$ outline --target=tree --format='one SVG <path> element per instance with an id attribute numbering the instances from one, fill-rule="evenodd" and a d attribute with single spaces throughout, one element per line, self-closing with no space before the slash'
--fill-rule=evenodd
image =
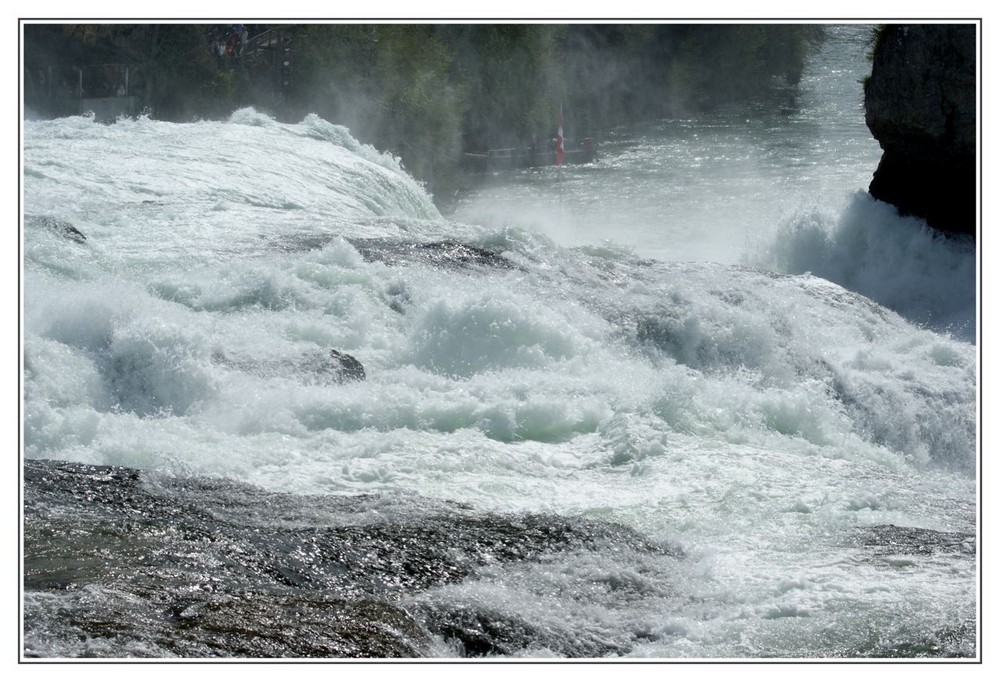
<path id="1" fill-rule="evenodd" d="M 275 57 L 286 60 L 285 51 L 255 50 L 236 61 L 220 61 L 209 52 L 207 26 L 190 24 L 42 24 L 25 26 L 25 65 L 29 75 L 55 64 L 127 63 L 141 81 L 144 104 L 159 118 L 175 121 L 226 115 L 238 106 L 253 105 L 284 120 L 299 120 L 309 112 L 350 128 L 355 137 L 398 155 L 416 178 L 437 182 L 455 168 L 461 152 L 525 145 L 535 134 L 548 135 L 563 108 L 568 136 L 594 135 L 600 129 L 678 114 L 703 111 L 722 104 L 757 98 L 781 84 L 796 86 L 809 54 L 822 37 L 822 27 L 806 25 L 732 24 L 468 24 L 328 24 L 282 25 L 272 29 L 290 40 L 292 79 L 286 88 L 275 82 Z"/>

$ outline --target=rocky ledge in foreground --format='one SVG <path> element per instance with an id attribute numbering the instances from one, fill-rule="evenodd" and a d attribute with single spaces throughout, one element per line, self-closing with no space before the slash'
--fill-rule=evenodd
<path id="1" fill-rule="evenodd" d="M 542 563 L 582 553 L 612 554 L 618 562 L 675 554 L 621 525 L 549 514 L 496 514 L 412 494 L 336 496 L 273 493 L 225 479 L 172 477 L 120 467 L 95 466 L 47 460 L 24 462 L 24 633 L 26 657 L 254 657 L 418 657 L 455 654 L 474 655 L 506 654 L 533 645 L 563 656 L 600 656 L 627 651 L 643 633 L 624 633 L 615 642 L 540 628 L 516 618 L 428 595 L 428 591 L 475 577 L 481 569 Z"/>

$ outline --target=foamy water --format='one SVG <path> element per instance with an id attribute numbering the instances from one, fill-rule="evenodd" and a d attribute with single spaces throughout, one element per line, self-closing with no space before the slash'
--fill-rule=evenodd
<path id="1" fill-rule="evenodd" d="M 807 161 L 777 144 L 782 127 L 767 130 L 774 172 L 741 171 L 741 189 L 719 205 L 704 206 L 716 170 L 675 168 L 679 186 L 662 183 L 662 148 L 682 144 L 684 133 L 650 131 L 592 167 L 526 174 L 487 192 L 511 191 L 528 215 L 497 215 L 475 195 L 447 219 L 394 158 L 353 140 L 347 130 L 314 117 L 288 126 L 246 109 L 219 123 L 171 124 L 143 119 L 102 126 L 84 117 L 24 124 L 24 457 L 124 466 L 181 476 L 208 475 L 298 494 L 413 493 L 493 511 L 556 513 L 624 524 L 656 542 L 682 550 L 684 559 L 592 553 L 486 567 L 468 579 L 405 597 L 404 603 L 467 603 L 594 638 L 640 633 L 627 656 L 712 658 L 849 655 L 956 627 L 976 616 L 976 565 L 969 555 L 865 555 L 859 532 L 886 524 L 974 534 L 976 514 L 976 379 L 974 254 L 860 194 L 872 168 L 844 169 L 872 152 L 849 128 L 829 152 L 807 101 L 801 114 L 815 130 Z M 450 267 L 398 246 L 446 241 L 475 246 L 503 260 Z M 366 381 L 333 385 L 316 374 L 316 359 L 334 348 L 364 364 Z M 586 195 L 600 220 L 574 213 L 557 225 L 517 199 L 519 190 L 556 204 Z M 617 189 L 643 173 L 658 181 L 625 198 Z M 742 153 L 723 129 L 708 146 Z M 806 189 L 794 187 L 804 165 L 814 169 Z M 766 236 L 747 241 L 756 222 L 767 220 Z M 87 236 L 83 243 L 65 237 L 67 223 Z M 48 643 L 48 655 L 66 655 L 68 643 Z M 628 584 L 643 585 L 644 599 L 629 598 Z M 703 212 L 712 216 L 702 239 L 697 220 Z M 666 235 L 652 241 L 660 210 Z M 529 647 L 517 655 L 546 656 L 553 652 Z M 373 244 L 395 256 L 372 258 Z"/>

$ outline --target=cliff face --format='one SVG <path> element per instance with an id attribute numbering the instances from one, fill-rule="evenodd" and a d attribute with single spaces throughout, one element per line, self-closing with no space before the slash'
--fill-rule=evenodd
<path id="1" fill-rule="evenodd" d="M 974 25 L 887 25 L 875 45 L 872 73 L 865 86 L 866 123 L 884 152 L 869 188 L 871 196 L 896 206 L 902 214 L 918 216 L 938 230 L 975 236 L 976 140 L 976 34 Z"/>

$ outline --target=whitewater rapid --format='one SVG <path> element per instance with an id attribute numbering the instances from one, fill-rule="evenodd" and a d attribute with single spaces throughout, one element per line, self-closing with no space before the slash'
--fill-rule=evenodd
<path id="1" fill-rule="evenodd" d="M 54 461 L 138 470 L 138 490 L 121 494 L 126 519 L 143 494 L 171 502 L 140 512 L 150 522 L 193 504 L 220 525 L 203 531 L 225 537 L 236 518 L 249 538 L 270 528 L 298 534 L 305 528 L 415 527 L 430 539 L 478 514 L 529 515 L 514 519 L 579 519 L 579 543 L 545 545 L 517 560 L 516 539 L 493 550 L 441 547 L 463 572 L 378 594 L 432 643 L 412 650 L 428 656 L 468 656 L 481 629 L 495 634 L 487 654 L 522 657 L 803 658 L 976 653 L 977 353 L 975 336 L 974 250 L 935 237 L 859 192 L 779 220 L 741 258 L 693 259 L 703 242 L 676 258 L 642 252 L 654 206 L 639 207 L 634 231 L 608 179 L 623 174 L 622 155 L 655 177 L 660 146 L 640 141 L 592 167 L 542 171 L 515 179 L 556 200 L 558 182 L 615 217 L 613 239 L 566 239 L 542 213 L 522 221 L 513 213 L 478 221 L 471 200 L 446 217 L 396 158 L 356 141 L 346 129 L 312 116 L 292 125 L 243 109 L 226 121 L 173 124 L 142 118 L 103 126 L 86 117 L 24 122 L 23 325 L 23 457 L 32 463 L 31 486 L 68 475 L 43 468 Z M 129 609 L 163 609 L 123 572 L 113 580 L 92 566 L 67 590 L 63 574 L 37 557 L 87 555 L 73 549 L 88 534 L 78 528 L 50 547 L 25 547 L 30 569 L 44 576 L 24 594 L 27 651 L 41 657 L 221 655 L 215 650 L 134 633 Z M 32 486 L 31 511 L 64 524 L 105 514 L 94 491 L 38 503 Z M 137 549 L 120 539 L 123 557 L 188 555 L 222 575 L 227 559 L 203 542 L 156 554 L 157 530 Z M 339 383 L 324 372 L 333 349 L 363 363 L 365 380 Z M 169 614 L 231 603 L 187 598 Z M 329 594 L 281 584 L 280 599 Z M 122 620 L 114 638 L 102 627 L 108 612 Z M 877 273 L 887 259 L 902 276 L 889 281 Z M 752 192 L 773 191 L 766 174 Z M 381 571 L 396 560 L 370 555 Z M 293 555 L 308 575 L 303 545 Z"/>
<path id="2" fill-rule="evenodd" d="M 228 122 L 179 125 L 142 120 L 103 126 L 84 118 L 25 125 L 25 456 L 232 479 L 281 493 L 336 494 L 406 492 L 506 512 L 541 511 L 622 523 L 656 541 L 683 548 L 686 560 L 617 566 L 612 556 L 563 558 L 554 566 L 500 566 L 410 599 L 474 601 L 537 622 L 655 634 L 631 648 L 631 655 L 716 657 L 807 655 L 848 649 L 884 626 L 898 635 L 955 625 L 975 606 L 974 566 L 964 559 L 900 565 L 859 562 L 854 534 L 866 526 L 894 524 L 951 532 L 975 531 L 975 346 L 915 325 L 864 297 L 813 275 L 787 275 L 745 266 L 653 261 L 612 245 L 566 248 L 531 230 L 482 228 L 443 220 L 428 197 L 391 158 L 359 145 L 338 128 L 312 118 L 289 126 L 241 111 Z M 565 595 L 558 584 L 583 582 L 592 571 L 627 574 L 655 585 L 659 599 L 589 603 L 586 594 Z M 316 378 L 307 359 L 326 348 L 351 353 L 365 366 L 365 382 L 331 386 Z M 402 245 L 446 239 L 497 254 L 497 263 L 441 265 Z M 266 173 L 247 163 L 253 149 L 268 149 Z M 375 243 L 396 256 L 365 259 Z M 86 235 L 84 242 L 66 238 L 64 223 Z"/>

